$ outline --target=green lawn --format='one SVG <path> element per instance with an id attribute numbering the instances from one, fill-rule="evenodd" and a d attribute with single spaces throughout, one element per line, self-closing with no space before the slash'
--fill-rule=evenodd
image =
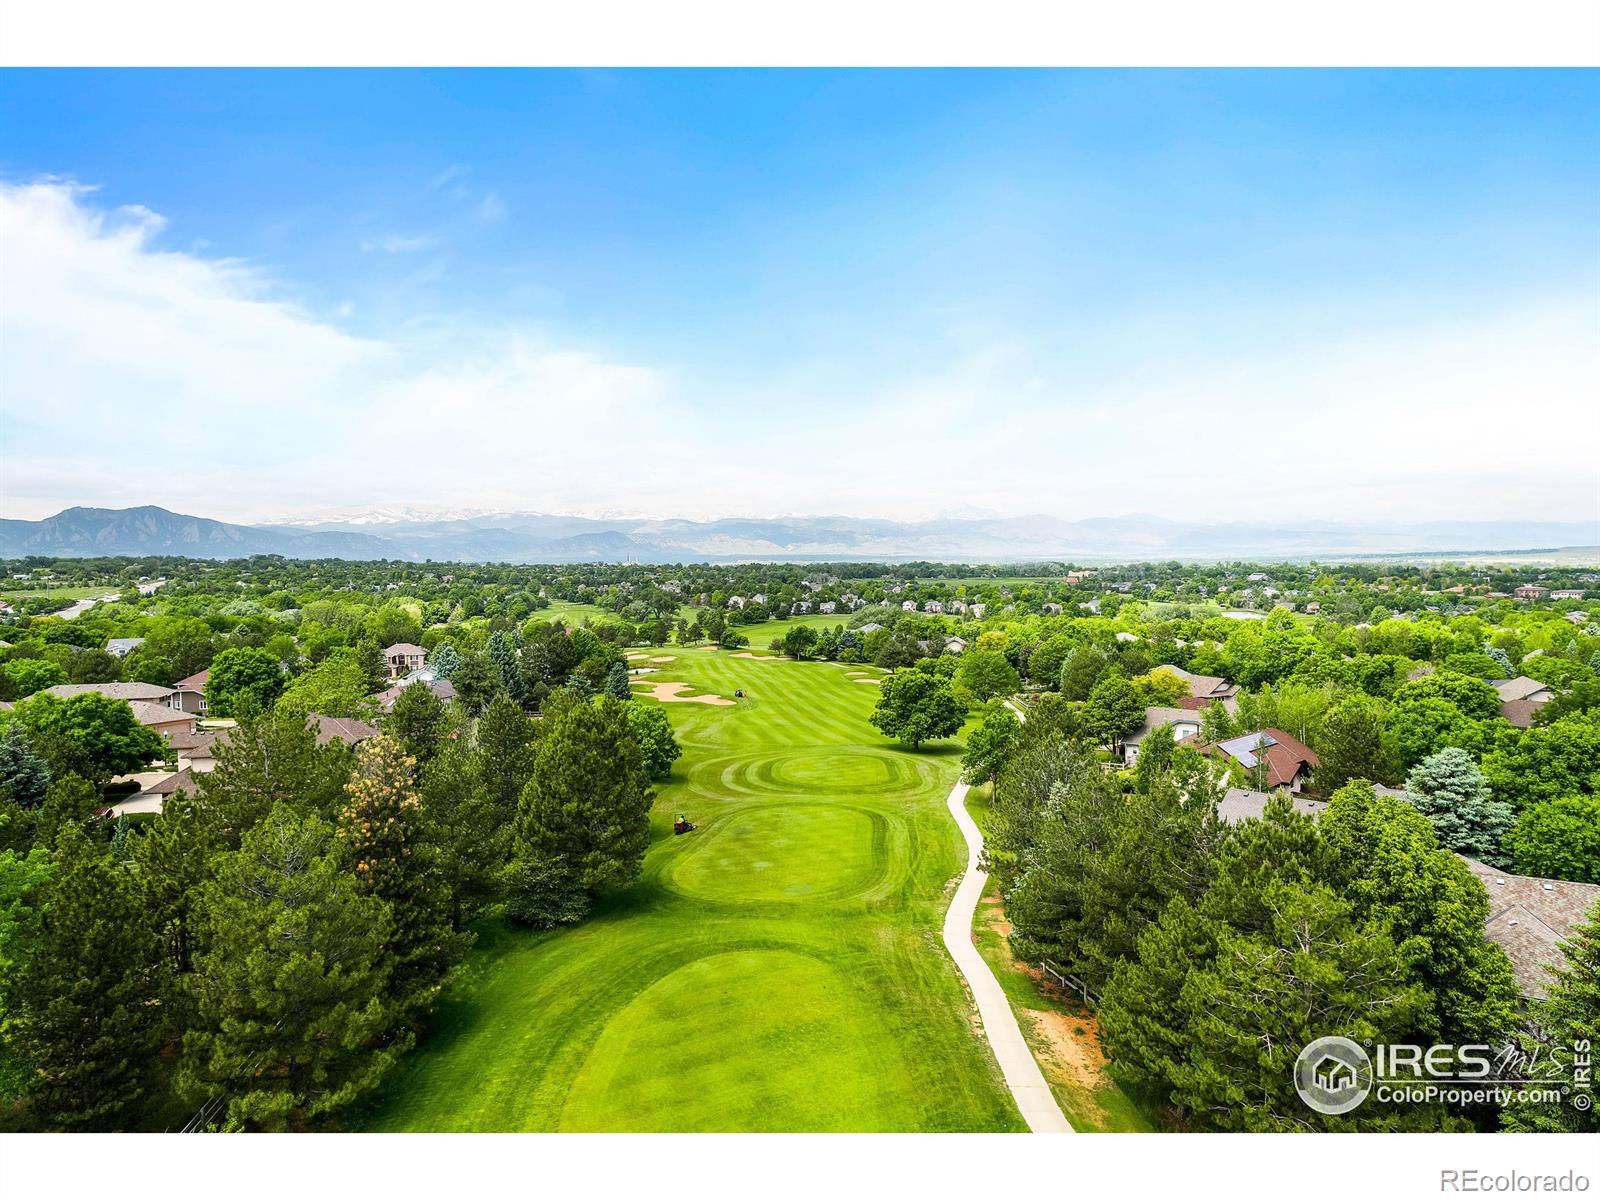
<path id="1" fill-rule="evenodd" d="M 47 597 L 66 600 L 75 600 L 98 596 L 113 592 L 120 592 L 120 585 L 112 584 L 70 587 L 44 587 L 38 588 L 0 591 L 0 598 L 12 602 L 24 598 Z"/>
<path id="2" fill-rule="evenodd" d="M 943 804 L 960 763 L 954 743 L 913 755 L 885 742 L 866 721 L 876 693 L 840 665 L 740 658 L 713 649 L 661 650 L 676 657 L 645 680 L 690 682 L 698 694 L 747 695 L 733 706 L 666 703 L 685 753 L 654 807 L 652 843 L 640 881 L 576 929 L 537 935 L 490 925 L 469 961 L 469 977 L 442 1003 L 432 1034 L 401 1069 L 361 1125 L 381 1130 L 880 1131 L 1020 1130 L 1023 1126 L 975 1024 L 970 1000 L 938 937 L 948 890 L 964 861 L 961 839 Z M 700 826 L 692 835 L 673 837 L 670 821 L 680 811 Z"/>
<path id="3" fill-rule="evenodd" d="M 818 631 L 829 630 L 842 626 L 848 626 L 849 614 L 807 614 L 801 616 L 770 620 L 750 625 L 740 625 L 732 627 L 749 639 L 749 646 L 751 650 L 766 651 L 773 638 L 781 638 L 791 629 L 801 626 L 806 626 Z"/>
<path id="4" fill-rule="evenodd" d="M 614 621 L 618 619 L 613 613 L 596 605 L 557 600 L 553 600 L 547 608 L 530 613 L 530 619 L 553 621 L 559 620 L 564 623 L 576 626 L 582 626 L 586 620 L 591 622 Z"/>

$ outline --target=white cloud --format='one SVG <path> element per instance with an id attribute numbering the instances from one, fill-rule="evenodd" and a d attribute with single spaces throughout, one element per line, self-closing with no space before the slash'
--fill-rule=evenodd
<path id="1" fill-rule="evenodd" d="M 69 182 L 0 187 L 0 495 L 6 515 L 39 517 L 71 503 L 148 504 L 239 520 L 345 505 L 395 504 L 572 511 L 620 510 L 676 516 L 826 512 L 911 518 L 964 507 L 1082 517 L 1141 511 L 1192 519 L 1595 518 L 1600 458 L 1593 395 L 1600 368 L 1592 295 L 1561 295 L 1375 333 L 1352 323 L 1291 345 L 1265 342 L 1222 356 L 1150 344 L 1114 372 L 1093 372 L 1021 335 L 984 344 L 954 334 L 890 381 L 854 383 L 848 359 L 800 384 L 781 361 L 755 377 L 706 389 L 691 370 L 635 363 L 533 328 L 484 329 L 465 319 L 417 319 L 387 340 L 354 336 L 300 308 L 281 281 L 253 264 L 162 249 L 160 215 L 138 207 L 109 210 Z"/>
<path id="2" fill-rule="evenodd" d="M 0 414 L 4 430 L 3 496 L 6 515 L 39 516 L 71 503 L 157 504 L 207 515 L 260 518 L 298 505 L 361 502 L 379 498 L 445 500 L 459 494 L 538 495 L 554 505 L 572 488 L 598 498 L 617 482 L 617 438 L 630 431 L 668 443 L 675 439 L 657 417 L 663 412 L 662 373 L 549 342 L 528 331 L 474 334 L 466 349 L 454 330 L 448 354 L 352 336 L 305 313 L 265 272 L 244 263 L 161 250 L 152 241 L 160 225 L 147 217 L 123 221 L 89 204 L 82 189 L 54 182 L 0 188 L 0 256 L 8 282 L 0 291 Z"/>

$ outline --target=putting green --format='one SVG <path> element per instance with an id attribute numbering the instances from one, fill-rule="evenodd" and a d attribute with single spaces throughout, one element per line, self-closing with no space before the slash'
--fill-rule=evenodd
<path id="1" fill-rule="evenodd" d="M 908 1100 L 915 1081 L 882 1028 L 883 1020 L 837 971 L 815 958 L 781 949 L 714 954 L 683 966 L 646 989 L 606 1026 L 573 1084 L 559 1122 L 562 1130 L 729 1131 L 852 1131 L 865 1117 Z M 701 1035 L 716 1029 L 737 1029 L 743 1051 L 731 1072 L 721 1039 Z M 842 1084 L 819 1096 L 813 1081 L 826 1078 Z M 784 998 L 781 1007 L 763 1001 L 774 993 Z"/>
<path id="2" fill-rule="evenodd" d="M 912 754 L 883 739 L 866 719 L 878 695 L 835 664 L 739 658 L 722 651 L 690 649 L 647 678 L 739 700 L 731 706 L 663 703 L 684 752 L 653 807 L 651 844 L 638 882 L 600 903 L 590 921 L 568 930 L 538 935 L 487 922 L 462 980 L 439 1005 L 431 1030 L 356 1125 L 383 1130 L 721 1130 L 1006 1131 L 1024 1128 L 938 935 L 950 887 L 965 862 L 965 846 L 943 803 L 959 772 L 959 746 L 949 742 Z M 681 811 L 699 827 L 686 837 L 671 834 L 672 817 Z"/>

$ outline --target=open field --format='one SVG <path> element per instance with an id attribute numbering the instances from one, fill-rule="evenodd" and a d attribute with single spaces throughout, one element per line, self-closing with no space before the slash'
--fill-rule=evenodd
<path id="1" fill-rule="evenodd" d="M 841 665 L 736 657 L 715 649 L 681 651 L 648 680 L 687 683 L 691 693 L 746 697 L 727 707 L 682 701 L 664 706 L 686 751 L 655 805 L 652 843 L 640 881 L 576 929 L 541 935 L 490 926 L 470 960 L 470 977 L 440 1006 L 431 1038 L 410 1058 L 362 1124 L 379 1130 L 888 1131 L 1019 1130 L 1023 1125 L 975 1024 L 970 1001 L 938 938 L 948 890 L 964 863 L 959 834 L 942 807 L 960 761 L 953 743 L 914 755 L 889 744 L 866 723 L 876 690 L 857 685 Z M 685 838 L 671 835 L 671 818 L 681 811 L 700 827 Z"/>
<path id="2" fill-rule="evenodd" d="M 769 620 L 754 624 L 734 626 L 741 634 L 748 637 L 751 650 L 765 651 L 773 638 L 781 638 L 791 629 L 802 626 L 809 627 L 820 632 L 825 629 L 832 629 L 842 626 L 848 627 L 849 614 L 808 614 L 794 617 Z"/>
<path id="3" fill-rule="evenodd" d="M 530 619 L 541 619 L 547 621 L 557 621 L 581 627 L 585 621 L 598 622 L 603 619 L 612 621 L 616 620 L 615 615 L 596 605 L 559 600 L 552 600 L 547 608 L 539 610 L 531 615 Z"/>

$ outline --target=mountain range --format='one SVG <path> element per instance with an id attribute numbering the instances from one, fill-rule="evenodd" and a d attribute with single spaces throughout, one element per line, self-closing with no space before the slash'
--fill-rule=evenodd
<path id="1" fill-rule="evenodd" d="M 1051 516 L 947 516 L 921 521 L 824 516 L 698 520 L 379 508 L 259 525 L 234 524 L 146 506 L 124 509 L 73 507 L 40 521 L 0 519 L 0 556 L 140 556 L 173 554 L 216 559 L 272 554 L 295 558 L 534 562 L 836 561 L 912 559 L 985 562 L 1056 560 L 1089 561 L 1246 558 L 1292 560 L 1343 556 L 1467 553 L 1597 546 L 1600 526 L 1593 522 L 1537 521 L 1441 522 L 1380 525 L 1335 522 L 1203 524 L 1143 515 L 1069 520 Z"/>

